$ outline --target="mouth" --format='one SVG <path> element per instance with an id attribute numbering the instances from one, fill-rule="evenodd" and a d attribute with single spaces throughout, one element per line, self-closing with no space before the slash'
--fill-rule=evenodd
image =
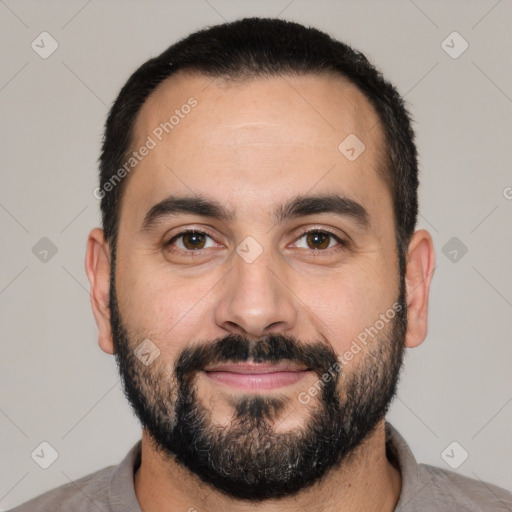
<path id="1" fill-rule="evenodd" d="M 306 376 L 310 370 L 304 366 L 289 364 L 247 363 L 231 363 L 227 364 L 221 364 L 208 367 L 204 370 L 205 374 L 211 381 L 239 389 L 250 390 L 275 389 L 285 386 L 292 385 Z"/>

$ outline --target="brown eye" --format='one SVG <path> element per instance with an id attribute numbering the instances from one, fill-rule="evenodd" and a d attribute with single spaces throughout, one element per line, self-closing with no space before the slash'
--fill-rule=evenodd
<path id="1" fill-rule="evenodd" d="M 167 245 L 174 246 L 181 250 L 188 251 L 193 251 L 215 246 L 215 244 L 212 239 L 208 234 L 202 232 L 196 231 L 186 231 L 179 234 L 175 236 L 169 241 Z M 207 246 L 209 239 L 213 241 L 208 245 Z"/>
<path id="2" fill-rule="evenodd" d="M 183 245 L 188 249 L 200 249 L 204 247 L 205 243 L 205 235 L 197 233 L 188 233 L 183 236 Z"/>
<path id="3" fill-rule="evenodd" d="M 332 235 L 324 232 L 314 231 L 306 234 L 306 240 L 309 248 L 314 249 L 325 249 L 329 248 Z"/>
<path id="4" fill-rule="evenodd" d="M 326 254 L 331 254 L 336 251 L 343 250 L 348 247 L 348 243 L 344 239 L 328 230 L 320 229 L 313 229 L 308 231 L 304 231 L 296 240 L 293 245 L 294 247 L 310 251 L 310 254 L 315 254 L 320 255 L 324 253 Z"/>

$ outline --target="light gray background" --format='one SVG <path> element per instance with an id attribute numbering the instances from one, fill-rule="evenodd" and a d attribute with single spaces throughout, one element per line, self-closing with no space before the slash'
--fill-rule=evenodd
<path id="1" fill-rule="evenodd" d="M 1 155 L 0 221 L 2 232 L 0 276 L 1 351 L 0 360 L 0 510 L 8 509 L 44 491 L 121 460 L 141 432 L 123 395 L 113 358 L 99 351 L 88 295 L 89 287 L 83 265 L 87 232 L 99 222 L 99 202 L 93 197 L 102 129 L 107 110 L 132 70 L 188 33 L 202 27 L 249 15 L 278 16 L 316 26 L 362 50 L 404 94 L 414 117 L 421 162 L 420 226 L 429 229 L 434 237 L 438 261 L 432 288 L 429 336 L 424 344 L 408 353 L 399 393 L 388 417 L 409 441 L 418 460 L 450 469 L 440 455 L 452 441 L 457 441 L 470 455 L 456 471 L 512 490 L 512 387 L 511 383 L 512 239 L 510 226 L 512 187 L 511 160 L 512 91 L 510 62 L 512 5 L 510 0 L 431 2 L 423 1 L 247 1 L 209 0 L 153 2 L 81 0 L 52 2 L 0 0 L 2 66 L 0 71 Z M 31 452 L 43 441 L 50 442 L 60 456 L 46 471 L 32 461 Z M 49 32 L 60 46 L 48 59 L 42 59 L 30 46 L 43 30 Z M 440 44 L 455 30 L 470 44 L 458 59 L 450 58 Z M 59 251 L 44 264 L 31 250 L 42 237 L 48 237 Z M 453 236 L 465 244 L 469 252 L 453 263 L 441 250 Z"/>

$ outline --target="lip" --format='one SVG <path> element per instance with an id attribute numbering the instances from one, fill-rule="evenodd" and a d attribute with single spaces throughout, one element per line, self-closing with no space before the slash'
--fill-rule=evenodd
<path id="1" fill-rule="evenodd" d="M 290 364 L 255 363 L 229 363 L 225 364 L 221 364 L 206 368 L 205 372 L 231 372 L 241 374 L 259 374 L 281 372 L 295 372 L 307 370 L 306 366 L 298 366 Z"/>
<path id="2" fill-rule="evenodd" d="M 213 381 L 236 389 L 257 391 L 258 390 L 274 389 L 293 384 L 305 377 L 309 370 L 304 367 L 299 367 L 291 365 L 237 363 L 239 364 L 224 364 L 211 367 L 205 370 L 206 376 Z"/>

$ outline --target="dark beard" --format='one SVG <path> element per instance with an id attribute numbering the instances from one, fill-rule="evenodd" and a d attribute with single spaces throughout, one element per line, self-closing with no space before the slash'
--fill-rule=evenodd
<path id="1" fill-rule="evenodd" d="M 203 482 L 233 498 L 255 502 L 291 496 L 314 484 L 330 470 L 337 467 L 369 436 L 384 417 L 396 392 L 405 344 L 406 322 L 406 307 L 403 284 L 398 303 L 403 306 L 382 332 L 368 343 L 368 351 L 356 374 L 331 371 L 339 361 L 335 352 L 323 343 L 303 343 L 291 337 L 272 335 L 256 341 L 232 334 L 209 342 L 185 347 L 175 364 L 173 372 L 166 372 L 157 359 L 153 366 L 144 366 L 133 353 L 139 340 L 130 339 L 120 317 L 114 282 L 111 278 L 110 299 L 111 323 L 116 359 L 123 382 L 124 392 L 143 427 L 150 435 L 156 448 L 165 458 L 174 460 L 196 474 Z M 318 402 L 303 426 L 286 432 L 277 433 L 274 426 L 287 417 L 280 416 L 291 399 L 288 395 L 275 393 L 258 395 L 242 394 L 230 400 L 235 412 L 228 428 L 213 423 L 210 411 L 197 398 L 195 380 L 199 371 L 212 363 L 231 362 L 245 362 L 252 358 L 255 362 L 276 362 L 284 360 L 307 366 L 320 378 L 328 372 L 335 376 L 327 382 L 323 381 L 319 395 L 311 400 Z"/>

